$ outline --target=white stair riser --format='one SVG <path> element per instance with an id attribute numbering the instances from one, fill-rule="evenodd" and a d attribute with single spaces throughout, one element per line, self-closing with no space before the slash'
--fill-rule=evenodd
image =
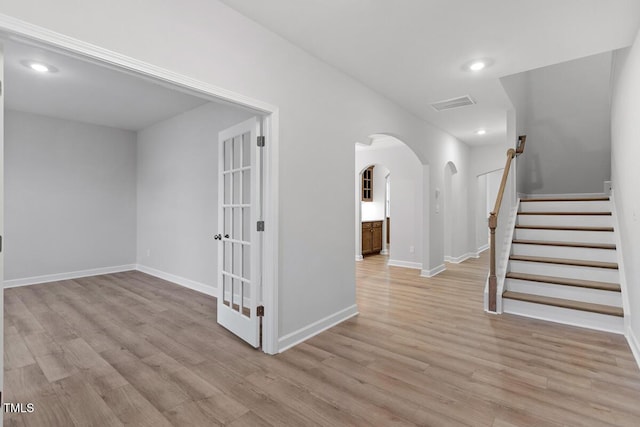
<path id="1" fill-rule="evenodd" d="M 522 225 L 534 225 L 557 226 L 572 226 L 595 227 L 612 227 L 613 221 L 611 215 L 518 215 L 517 220 L 517 224 Z"/>
<path id="2" fill-rule="evenodd" d="M 533 318 L 561 323 L 593 329 L 622 334 L 624 331 L 624 321 L 623 317 L 605 315 L 596 313 L 544 305 L 509 299 L 505 298 L 503 301 L 503 312 L 515 314 Z"/>
<path id="3" fill-rule="evenodd" d="M 560 230 L 536 229 L 522 229 L 516 228 L 514 234 L 514 239 L 533 240 L 556 241 L 565 242 L 588 243 L 607 243 L 611 244 L 615 243 L 613 232 L 590 231 Z"/>
<path id="4" fill-rule="evenodd" d="M 609 291 L 603 290 L 577 287 L 514 279 L 506 279 L 505 288 L 511 291 L 529 294 L 545 296 L 569 300 L 608 305 L 618 307 L 622 307 L 622 300 L 620 292 Z"/>
<path id="5" fill-rule="evenodd" d="M 527 202 L 521 201 L 520 206 L 520 211 L 525 212 L 610 212 L 611 208 L 610 201 L 569 201 L 555 202 L 551 201 L 533 202 Z"/>
<path id="6" fill-rule="evenodd" d="M 617 269 L 598 268 L 556 264 L 524 261 L 510 260 L 509 262 L 508 271 L 520 273 L 541 275 L 576 279 L 606 282 L 613 283 L 619 283 L 619 273 Z"/>
<path id="7" fill-rule="evenodd" d="M 617 262 L 617 257 L 616 250 L 606 249 L 601 249 L 574 247 L 554 246 L 527 244 L 523 244 L 513 243 L 512 248 L 512 255 L 518 255 L 544 257 L 594 261 L 611 262 Z"/>

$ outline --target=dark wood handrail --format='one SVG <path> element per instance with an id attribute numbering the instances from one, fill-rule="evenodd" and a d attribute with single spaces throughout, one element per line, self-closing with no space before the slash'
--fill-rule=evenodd
<path id="1" fill-rule="evenodd" d="M 495 233 L 498 222 L 498 217 L 511 165 L 513 159 L 524 152 L 524 148 L 526 143 L 526 135 L 521 135 L 518 139 L 518 144 L 516 149 L 510 148 L 507 152 L 507 158 L 504 170 L 493 211 L 491 211 L 488 220 L 490 232 L 490 254 L 489 293 L 488 309 L 492 312 L 496 312 L 497 298 L 496 254 L 495 245 Z"/>

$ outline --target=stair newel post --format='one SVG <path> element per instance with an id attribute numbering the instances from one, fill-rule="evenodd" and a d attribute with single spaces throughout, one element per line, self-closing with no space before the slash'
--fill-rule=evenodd
<path id="1" fill-rule="evenodd" d="M 497 226 L 497 212 L 491 212 L 488 220 L 490 231 L 490 265 L 488 297 L 489 297 L 488 304 L 488 310 L 492 312 L 496 312 L 497 298 L 497 287 L 496 264 L 495 238 L 495 234 Z"/>

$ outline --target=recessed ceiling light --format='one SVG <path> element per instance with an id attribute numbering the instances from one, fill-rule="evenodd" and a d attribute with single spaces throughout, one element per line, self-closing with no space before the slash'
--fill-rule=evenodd
<path id="1" fill-rule="evenodd" d="M 490 58 L 477 58 L 467 62 L 463 64 L 462 68 L 464 71 L 468 71 L 477 72 L 485 69 L 494 64 L 494 60 Z"/>
<path id="2" fill-rule="evenodd" d="M 477 62 L 473 62 L 469 67 L 470 70 L 475 71 L 479 71 L 485 68 L 486 66 L 485 62 L 481 61 L 475 61 Z"/>
<path id="3" fill-rule="evenodd" d="M 44 73 L 47 72 L 49 72 L 49 68 L 45 65 L 40 63 L 32 63 L 31 65 L 30 63 L 30 68 L 36 71 Z"/>
<path id="4" fill-rule="evenodd" d="M 24 66 L 39 73 L 45 74 L 46 73 L 54 73 L 59 70 L 54 66 L 37 61 L 29 60 L 24 60 L 20 62 Z"/>
<path id="5" fill-rule="evenodd" d="M 486 134 L 486 130 L 484 129 L 480 129 L 476 131 L 476 134 L 479 135 L 484 135 Z"/>

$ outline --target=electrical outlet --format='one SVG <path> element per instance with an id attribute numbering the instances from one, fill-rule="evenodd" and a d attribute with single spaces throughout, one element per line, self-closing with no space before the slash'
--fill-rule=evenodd
<path id="1" fill-rule="evenodd" d="M 147 249 L 146 252 L 146 256 L 149 257 L 150 257 L 151 253 L 150 249 Z"/>
<path id="2" fill-rule="evenodd" d="M 412 253 L 416 252 L 415 251 L 415 250 L 414 246 L 410 246 L 409 248 L 409 252 Z"/>

